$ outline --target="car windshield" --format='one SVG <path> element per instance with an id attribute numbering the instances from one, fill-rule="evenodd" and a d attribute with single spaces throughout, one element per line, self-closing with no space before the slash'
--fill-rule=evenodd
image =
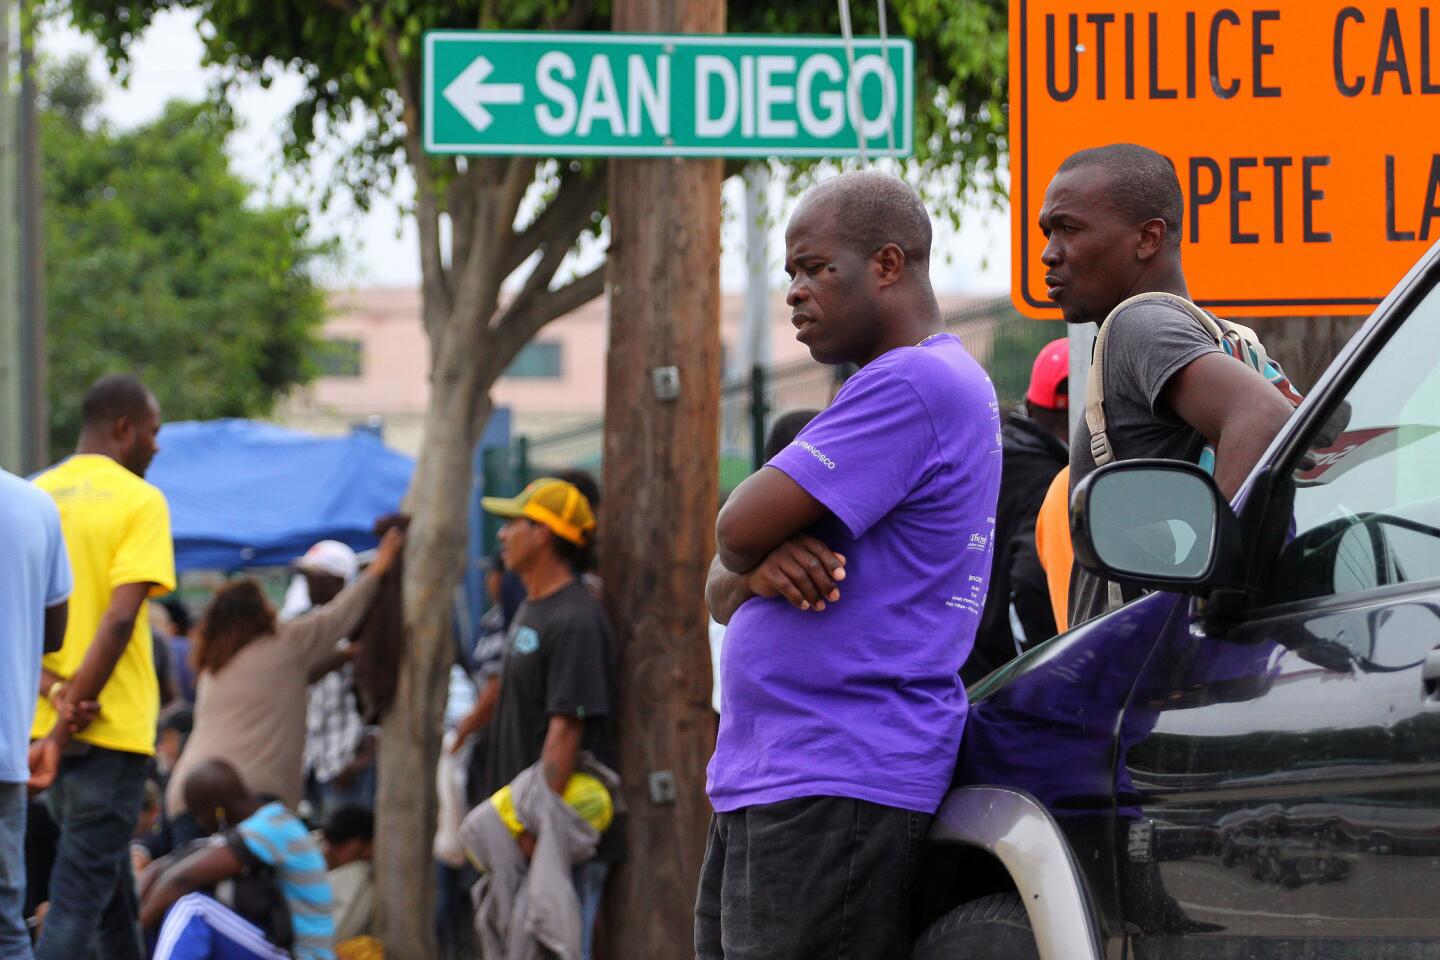
<path id="1" fill-rule="evenodd" d="M 1440 286 L 1425 296 L 1333 409 L 1326 429 L 1320 430 L 1307 457 L 1295 468 L 1295 538 L 1283 556 L 1276 583 L 1278 600 L 1294 600 L 1440 577 L 1440 349 Z"/>

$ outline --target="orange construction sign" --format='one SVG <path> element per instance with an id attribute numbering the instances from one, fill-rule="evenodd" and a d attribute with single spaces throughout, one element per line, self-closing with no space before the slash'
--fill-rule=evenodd
<path id="1" fill-rule="evenodd" d="M 1064 158 L 1078 149 L 1118 142 L 1135 142 L 1158 150 L 1173 161 L 1185 196 L 1182 255 L 1192 295 L 1224 316 L 1367 314 L 1440 235 L 1440 0 L 1227 0 L 1010 0 L 1010 96 L 1013 301 L 1020 312 L 1035 318 L 1059 318 L 1046 296 L 1041 259 L 1045 241 L 1036 223 L 1047 185 Z"/>

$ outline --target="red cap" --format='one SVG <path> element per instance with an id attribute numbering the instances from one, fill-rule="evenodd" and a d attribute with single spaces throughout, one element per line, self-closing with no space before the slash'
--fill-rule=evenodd
<path id="1" fill-rule="evenodd" d="M 1040 351 L 1034 362 L 1026 399 L 1031 405 L 1053 409 L 1065 410 L 1069 408 L 1068 384 L 1069 366 L 1069 338 L 1060 338 L 1049 343 Z"/>

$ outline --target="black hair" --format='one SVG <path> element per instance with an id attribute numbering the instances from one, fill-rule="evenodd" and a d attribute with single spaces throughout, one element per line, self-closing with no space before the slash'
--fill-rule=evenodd
<path id="1" fill-rule="evenodd" d="M 792 443 L 802 429 L 819 414 L 820 410 L 802 409 L 787 412 L 775 420 L 771 427 L 764 444 L 763 457 L 767 462 Z"/>
<path id="2" fill-rule="evenodd" d="M 322 827 L 322 834 L 327 842 L 337 845 L 357 839 L 372 841 L 374 834 L 374 817 L 371 809 L 361 805 L 352 804 L 341 806 L 332 811 Z"/>
<path id="3" fill-rule="evenodd" d="M 1106 172 L 1109 183 L 1109 201 L 1116 211 L 1136 225 L 1155 219 L 1163 220 L 1166 225 L 1166 245 L 1177 249 L 1181 243 L 1184 209 L 1184 201 L 1175 167 L 1170 159 L 1150 148 L 1130 143 L 1118 143 L 1079 151 L 1064 160 L 1059 169 L 1061 173 L 1085 167 L 1097 167 Z"/>
<path id="4" fill-rule="evenodd" d="M 577 544 L 551 531 L 553 544 L 557 554 L 563 562 L 578 574 L 594 573 L 598 565 L 598 557 L 594 547 L 594 535 L 593 530 L 584 544 Z"/>
<path id="5" fill-rule="evenodd" d="M 82 400 L 82 423 L 85 427 L 109 425 L 122 416 L 140 418 L 149 414 L 153 396 L 138 378 L 127 374 L 108 374 L 97 379 L 87 390 Z"/>
<path id="6" fill-rule="evenodd" d="M 913 189 L 901 179 L 878 171 L 864 170 L 845 173 L 820 183 L 803 197 L 800 205 L 823 202 L 829 205 L 834 215 L 834 225 L 849 248 L 862 256 L 869 256 L 889 242 L 899 246 L 908 261 L 919 264 L 928 263 L 932 239 L 932 228 L 929 215 L 923 203 Z"/>
<path id="7" fill-rule="evenodd" d="M 159 601 L 166 610 L 177 635 L 187 635 L 193 624 L 193 617 L 188 607 L 179 597 L 171 596 Z"/>

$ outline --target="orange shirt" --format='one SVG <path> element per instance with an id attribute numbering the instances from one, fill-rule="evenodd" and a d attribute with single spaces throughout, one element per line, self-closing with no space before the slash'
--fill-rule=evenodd
<path id="1" fill-rule="evenodd" d="M 1037 515 L 1036 526 L 1036 545 L 1040 563 L 1045 572 L 1057 632 L 1063 632 L 1068 628 L 1067 617 L 1069 597 L 1069 587 L 1073 557 L 1068 509 L 1070 471 L 1068 466 L 1058 473 L 1051 483 Z"/>

